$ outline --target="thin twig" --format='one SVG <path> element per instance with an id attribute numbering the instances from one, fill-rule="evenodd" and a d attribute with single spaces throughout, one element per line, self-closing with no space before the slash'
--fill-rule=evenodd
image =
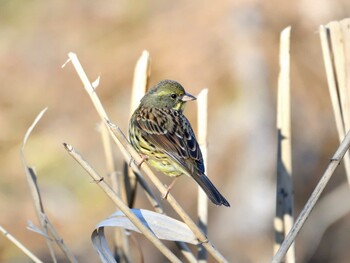
<path id="1" fill-rule="evenodd" d="M 297 219 L 291 230 L 286 237 L 281 246 L 277 252 L 272 259 L 272 263 L 278 263 L 282 261 L 292 243 L 293 243 L 295 239 L 315 205 L 328 182 L 332 176 L 334 172 L 350 146 L 350 132 L 348 132 L 344 139 L 333 156 L 327 168 L 304 207 Z"/>
<path id="2" fill-rule="evenodd" d="M 43 261 L 42 261 L 38 258 L 28 249 L 20 242 L 13 236 L 8 232 L 0 225 L 0 232 L 7 238 L 23 252 L 32 260 L 36 263 L 43 263 Z"/>

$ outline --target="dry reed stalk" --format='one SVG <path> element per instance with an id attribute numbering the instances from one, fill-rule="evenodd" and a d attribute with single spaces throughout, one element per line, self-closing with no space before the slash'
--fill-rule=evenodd
<path id="1" fill-rule="evenodd" d="M 144 50 L 137 62 L 135 66 L 134 73 L 132 89 L 131 94 L 130 113 L 130 117 L 138 106 L 147 89 L 149 76 L 150 76 L 150 57 L 148 51 Z M 131 208 L 136 196 L 137 184 L 137 176 L 128 166 L 128 164 L 124 163 L 124 178 L 127 188 L 128 186 L 127 192 L 130 206 Z"/>
<path id="2" fill-rule="evenodd" d="M 135 67 L 134 74 L 132 90 L 131 101 L 130 112 L 130 116 L 132 115 L 135 110 L 138 106 L 142 98 L 146 92 L 150 75 L 151 66 L 150 63 L 150 56 L 148 51 L 144 50 L 141 56 L 137 62 Z"/>
<path id="3" fill-rule="evenodd" d="M 208 172 L 207 161 L 207 109 L 208 89 L 203 89 L 199 94 L 197 98 L 197 107 L 198 133 L 197 131 L 198 137 L 198 142 L 202 152 L 204 164 Z M 198 186 L 198 206 L 197 210 L 198 216 L 198 225 L 205 235 L 207 235 L 208 221 L 208 199 L 204 191 Z M 207 256 L 208 258 L 207 252 L 202 245 L 198 245 L 198 262 L 204 263 L 207 262 Z"/>
<path id="4" fill-rule="evenodd" d="M 292 166 L 291 143 L 291 122 L 290 89 L 290 37 L 291 27 L 287 27 L 281 32 L 280 41 L 280 72 L 278 82 L 277 120 L 277 130 L 278 134 L 277 141 L 278 146 L 277 157 L 277 176 L 276 199 L 276 216 L 274 220 L 275 235 L 274 252 L 275 254 L 292 227 L 294 220 L 294 203 L 292 177 Z M 294 245 L 292 245 L 287 254 L 285 260 L 286 263 L 295 263 L 295 256 Z"/>
<path id="5" fill-rule="evenodd" d="M 112 188 L 121 198 L 126 204 L 128 200 L 127 197 L 126 188 L 120 172 L 118 177 L 117 166 L 117 162 L 113 153 L 112 142 L 107 128 L 101 121 L 100 125 L 100 129 L 102 139 L 103 147 L 105 153 L 107 172 L 111 180 Z M 115 228 L 114 233 L 114 254 L 118 262 L 123 263 L 128 263 L 132 262 L 129 241 L 126 233 L 123 228 Z"/>

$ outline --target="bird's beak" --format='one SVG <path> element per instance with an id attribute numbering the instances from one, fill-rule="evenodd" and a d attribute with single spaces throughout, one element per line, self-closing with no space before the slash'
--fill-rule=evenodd
<path id="1" fill-rule="evenodd" d="M 198 99 L 196 97 L 188 93 L 185 93 L 185 94 L 182 99 L 183 103 L 184 102 L 195 100 Z"/>

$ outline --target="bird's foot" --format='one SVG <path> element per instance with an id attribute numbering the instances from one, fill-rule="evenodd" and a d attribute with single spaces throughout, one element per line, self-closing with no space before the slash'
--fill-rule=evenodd
<path id="1" fill-rule="evenodd" d="M 170 190 L 167 189 L 166 193 L 163 195 L 162 196 L 163 201 L 164 200 L 167 199 L 168 195 L 170 191 Z"/>
<path id="2" fill-rule="evenodd" d="M 199 246 L 200 245 L 201 245 L 205 243 L 208 243 L 210 241 L 207 239 L 203 241 L 202 241 L 198 239 Z"/>
<path id="3" fill-rule="evenodd" d="M 163 201 L 165 199 L 167 199 L 168 195 L 170 192 L 170 191 L 174 185 L 176 181 L 178 178 L 179 177 L 175 177 L 171 183 L 167 188 L 165 193 L 162 197 Z"/>
<path id="4" fill-rule="evenodd" d="M 147 161 L 149 157 L 147 155 L 141 154 L 140 153 L 141 158 L 142 158 L 140 162 L 138 164 L 138 161 L 137 163 L 135 159 L 131 157 L 129 164 L 129 166 L 130 168 L 133 162 L 140 170 L 142 164 L 146 161 Z"/>

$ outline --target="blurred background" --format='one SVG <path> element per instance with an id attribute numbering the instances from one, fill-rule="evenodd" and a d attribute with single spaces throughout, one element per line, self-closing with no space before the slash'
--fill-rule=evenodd
<path id="1" fill-rule="evenodd" d="M 25 149 L 28 164 L 35 167 L 47 214 L 80 262 L 98 262 L 98 257 L 91 245 L 90 236 L 96 224 L 116 210 L 114 205 L 66 152 L 62 145 L 63 141 L 71 144 L 103 175 L 107 173 L 100 135 L 96 127 L 99 119 L 71 64 L 62 69 L 61 65 L 66 61 L 68 52 L 76 52 L 91 82 L 101 75 L 100 85 L 97 91 L 111 119 L 126 132 L 128 125 L 129 106 L 134 65 L 144 49 L 150 52 L 152 63 L 150 87 L 164 79 L 178 80 L 190 94 L 198 94 L 202 88 L 209 88 L 209 146 L 208 175 L 231 204 L 231 208 L 219 207 L 209 204 L 209 238 L 230 262 L 268 262 L 272 256 L 276 169 L 276 92 L 278 73 L 279 33 L 287 26 L 292 25 L 291 56 L 293 163 L 296 214 L 299 213 L 325 169 L 338 144 L 337 134 L 327 86 L 318 32 L 319 25 L 349 17 L 350 2 L 345 0 L 247 1 L 130 1 L 124 0 L 88 1 L 36 1 L 0 0 L 0 81 L 1 85 L 0 106 L 0 224 L 46 262 L 50 262 L 46 244 L 42 237 L 25 229 L 28 219 L 38 224 L 20 158 L 20 149 L 24 134 L 40 110 L 48 106 L 48 111 L 34 131 Z M 342 165 L 338 169 L 322 197 L 335 196 L 325 206 L 318 205 L 298 237 L 296 244 L 297 262 L 347 262 L 350 257 L 350 220 L 348 202 L 350 196 Z M 182 177 L 171 192 L 191 215 L 196 219 L 196 184 L 188 178 Z M 31 262 L 4 237 L 0 237 L 0 262 Z M 146 262 L 167 262 L 148 241 L 137 235 L 142 245 Z M 186 114 L 196 130 L 196 103 L 187 105 Z M 142 192 L 138 194 L 135 207 L 150 209 Z M 329 220 L 333 207 L 340 207 L 341 212 Z M 169 179 L 160 174 L 163 183 L 169 183 Z M 165 208 L 173 215 L 167 204 L 163 201 Z"/>

